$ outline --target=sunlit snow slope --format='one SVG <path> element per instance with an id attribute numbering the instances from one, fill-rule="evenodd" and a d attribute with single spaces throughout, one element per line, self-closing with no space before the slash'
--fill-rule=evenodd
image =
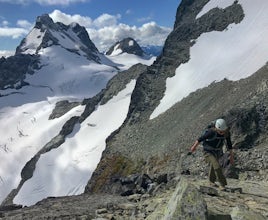
<path id="1" fill-rule="evenodd" d="M 108 136 L 122 124 L 127 114 L 131 95 L 135 85 L 135 80 L 132 80 L 127 86 L 126 88 L 104 105 L 100 105 L 81 125 L 78 123 L 73 132 L 59 148 L 52 150 L 41 157 L 37 164 L 36 169 L 32 178 L 25 182 L 18 195 L 15 197 L 14 202 L 18 204 L 31 205 L 44 198 L 51 196 L 57 196 L 74 195 L 83 193 L 85 187 L 97 165 L 101 157 L 101 153 L 105 148 L 105 141 Z"/>
<path id="2" fill-rule="evenodd" d="M 56 99 L 50 99 L 52 100 L 26 104 L 15 108 L 10 107 L 2 108 L 0 115 L 0 130 L 1 134 L 0 145 L 0 202 L 4 199 L 10 191 L 18 186 L 21 178 L 20 173 L 22 169 L 29 160 L 47 143 L 55 136 L 59 133 L 64 123 L 73 116 L 77 115 L 81 115 L 84 109 L 84 106 L 77 106 L 61 117 L 53 120 L 48 120 L 48 118 L 55 106 Z"/>
<path id="3" fill-rule="evenodd" d="M 180 65 L 176 70 L 175 76 L 166 80 L 166 89 L 165 94 L 158 107 L 155 109 L 150 118 L 152 119 L 164 112 L 176 103 L 197 89 L 205 87 L 215 81 L 219 81 L 225 78 L 232 80 L 238 80 L 250 76 L 265 64 L 268 59 L 268 1 L 266 0 L 239 0 L 238 3 L 241 4 L 245 14 L 245 16 L 241 23 L 229 25 L 224 31 L 220 32 L 215 31 L 203 34 L 197 39 L 195 44 L 190 49 L 190 58 L 189 62 Z M 234 3 L 234 1 L 228 0 L 224 1 L 218 0 L 210 0 L 197 17 L 197 18 L 215 7 L 219 7 L 224 8 Z"/>

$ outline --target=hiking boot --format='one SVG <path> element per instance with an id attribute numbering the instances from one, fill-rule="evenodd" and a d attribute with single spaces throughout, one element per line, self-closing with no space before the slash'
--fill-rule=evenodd
<path id="1" fill-rule="evenodd" d="M 220 187 L 214 182 L 209 182 L 209 185 L 212 187 Z"/>

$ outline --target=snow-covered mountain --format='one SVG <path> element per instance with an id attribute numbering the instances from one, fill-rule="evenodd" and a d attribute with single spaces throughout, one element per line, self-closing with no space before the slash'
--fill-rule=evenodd
<path id="1" fill-rule="evenodd" d="M 0 65 L 0 107 L 1 111 L 0 120 L 0 131 L 4 135 L 0 141 L 0 157 L 1 163 L 0 174 L 1 180 L 0 199 L 1 203 L 12 190 L 17 188 L 22 180 L 21 173 L 24 166 L 37 154 L 44 151 L 48 143 L 60 133 L 65 123 L 73 117 L 79 117 L 84 112 L 85 104 L 81 104 L 84 98 L 91 98 L 105 88 L 108 81 L 119 72 L 129 68 L 138 63 L 145 63 L 150 65 L 155 58 L 145 59 L 133 54 L 130 61 L 122 55 L 121 57 L 114 56 L 116 63 L 103 54 L 101 54 L 90 39 L 84 27 L 75 23 L 68 25 L 55 22 L 46 14 L 37 18 L 35 26 L 17 48 L 16 55 L 8 58 L 1 58 Z M 50 179 L 47 173 L 30 188 L 37 193 L 31 193 L 34 198 L 25 198 L 24 193 L 24 186 L 15 201 L 22 204 L 32 204 L 47 196 L 75 194 L 81 193 L 96 165 L 105 146 L 105 140 L 109 134 L 119 127 L 126 116 L 131 93 L 135 84 L 135 79 L 131 84 L 106 105 L 96 107 L 95 116 L 82 124 L 77 125 L 76 129 L 66 139 L 75 141 L 69 147 L 76 147 L 76 154 L 68 155 L 72 157 L 63 159 L 66 164 L 73 163 L 72 167 L 77 166 L 77 170 L 73 169 L 71 173 L 75 172 L 80 184 L 79 188 L 75 183 L 59 190 L 50 186 L 48 190 L 41 185 L 49 186 L 48 182 L 43 179 L 47 177 L 53 186 L 57 180 Z M 72 104 L 63 107 L 64 112 L 56 117 L 50 117 L 57 103 L 62 100 L 69 100 Z M 57 164 L 51 175 L 63 178 L 62 162 Z M 98 154 L 93 154 L 92 165 L 85 165 L 83 161 L 88 160 L 86 151 L 98 152 Z M 77 142 L 75 133 L 83 130 L 87 133 L 92 133 L 92 138 L 86 135 Z M 107 113 L 107 109 L 117 108 L 126 102 L 120 112 L 113 110 L 115 115 Z M 61 156 L 55 153 L 53 157 L 58 162 Z M 43 165 L 38 163 L 35 168 L 44 170 Z M 52 166 L 52 162 L 45 165 L 46 169 Z M 66 146 L 63 151 L 73 151 Z M 101 135 L 93 135 L 99 131 L 103 131 Z M 80 176 L 78 170 L 84 170 Z M 86 138 L 90 138 L 92 142 L 88 142 Z M 95 126 L 89 126 L 92 122 Z M 54 159 L 47 154 L 52 160 Z"/>
<path id="2" fill-rule="evenodd" d="M 67 26 L 60 23 L 54 23 L 49 16 L 45 14 L 37 18 L 35 26 L 17 48 L 15 56 L 7 59 L 7 62 L 23 55 L 32 55 L 35 59 L 35 65 L 31 66 L 33 62 L 30 63 L 28 69 L 18 82 L 12 82 L 15 84 L 20 84 L 22 88 L 13 85 L 7 84 L 1 92 L 2 97 L 0 107 L 9 106 L 13 106 L 31 102 L 41 101 L 49 97 L 60 96 L 89 97 L 93 96 L 103 88 L 108 80 L 118 71 L 115 67 L 116 65 L 99 52 L 95 46 L 91 41 L 85 29 L 78 24 L 74 23 Z"/>
<path id="3" fill-rule="evenodd" d="M 142 63 L 147 65 L 152 64 L 156 57 L 157 56 L 151 55 L 149 55 L 145 53 L 137 42 L 132 38 L 129 37 L 117 42 L 109 48 L 109 50 L 105 53 L 109 59 L 113 61 L 115 63 L 120 64 L 121 60 L 125 60 L 124 65 L 126 66 L 121 66 L 120 68 L 125 70 L 136 63 Z"/>
<path id="4" fill-rule="evenodd" d="M 43 15 L 38 17 L 37 17 L 35 25 L 26 38 L 22 40 L 21 44 L 16 48 L 16 54 L 22 53 L 29 54 L 42 54 L 44 49 L 53 46 L 58 46 L 76 54 L 87 57 L 90 60 L 100 63 L 100 59 L 98 50 L 92 42 L 89 37 L 87 32 L 85 28 L 81 26 L 77 23 L 73 23 L 69 25 L 65 25 L 61 23 L 54 23 L 47 13 Z"/>
<path id="5" fill-rule="evenodd" d="M 35 104 L 30 103 L 13 108 L 7 107 L 1 109 L 1 132 L 6 134 L 0 143 L 3 154 L 0 154 L 1 168 L 1 200 L 4 200 L 11 190 L 15 188 L 4 204 L 9 204 L 10 200 L 16 204 L 31 205 L 44 198 L 51 196 L 78 195 L 82 193 L 84 188 L 89 192 L 120 193 L 122 189 L 118 180 L 133 172 L 148 173 L 152 175 L 176 173 L 180 155 L 177 154 L 178 148 L 183 152 L 192 142 L 204 123 L 219 116 L 230 114 L 229 121 L 233 127 L 239 127 L 241 122 L 251 123 L 252 114 L 235 118 L 238 107 L 253 108 L 260 119 L 267 113 L 259 103 L 265 106 L 265 102 L 259 97 L 267 91 L 267 73 L 260 88 L 249 87 L 253 92 L 247 90 L 244 85 L 251 85 L 245 81 L 240 80 L 251 76 L 262 67 L 267 71 L 268 49 L 267 39 L 268 5 L 267 0 L 222 0 L 183 0 L 177 11 L 174 29 L 166 40 L 162 53 L 153 63 L 152 59 L 143 60 L 149 67 L 139 69 L 136 65 L 127 70 L 137 59 L 132 54 L 124 53 L 116 47 L 104 58 L 95 51 L 100 60 L 109 59 L 105 64 L 90 60 L 79 48 L 68 64 L 61 62 L 61 58 L 66 56 L 65 52 L 73 54 L 73 49 L 57 44 L 32 50 L 26 40 L 19 52 L 36 51 L 41 58 L 40 70 L 36 70 L 36 74 L 27 76 L 25 81 L 34 86 L 32 78 L 34 76 L 42 82 L 48 82 L 44 75 L 52 77 L 51 71 L 58 73 L 76 73 L 75 79 L 82 77 L 83 86 L 67 86 L 62 90 L 57 90 L 58 86 L 53 87 L 57 94 L 73 95 L 78 104 L 66 113 L 52 120 L 47 120 L 60 97 L 53 96 Z M 93 87 L 95 92 L 89 92 L 91 79 L 83 77 L 85 73 L 93 73 L 107 76 L 104 85 L 114 75 L 107 85 L 105 92 L 94 96 L 101 87 Z M 62 138 L 61 128 L 68 118 L 74 118 L 74 127 L 56 148 L 51 148 L 54 142 Z M 248 140 L 248 133 L 236 133 L 240 143 Z M 22 166 L 27 163 L 28 170 L 23 168 L 22 176 L 28 176 L 21 181 L 20 173 Z M 77 98 L 83 95 L 90 98 L 81 104 Z M 18 98 L 20 94 L 14 94 L 14 90 L 2 98 L 10 98 L 11 94 Z M 255 129 L 256 120 L 252 120 L 250 133 Z M 113 66 L 125 70 L 118 74 Z M 128 65 L 121 64 L 122 58 L 127 59 Z M 83 62 L 74 62 L 82 56 Z M 77 92 L 80 88 L 84 88 L 83 92 Z M 61 69 L 57 64 L 64 65 Z M 59 78 L 54 83 L 60 83 Z M 45 153 L 44 148 L 50 148 Z M 56 60 L 50 64 L 49 60 Z M 254 99 L 251 103 L 248 98 Z M 208 90 L 203 89 L 209 85 Z M 1 89 L 1 94 L 6 91 Z M 11 121 L 7 124 L 7 118 Z"/>
<path id="6" fill-rule="evenodd" d="M 137 42 L 132 38 L 126 38 L 122 40 L 118 42 L 117 42 L 112 46 L 110 47 L 106 53 L 106 55 L 116 55 L 124 53 L 134 54 L 140 56 L 144 56 L 145 54 L 144 52 Z"/>

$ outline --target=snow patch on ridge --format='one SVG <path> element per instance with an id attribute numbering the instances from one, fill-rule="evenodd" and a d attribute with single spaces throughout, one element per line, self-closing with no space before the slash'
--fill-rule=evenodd
<path id="1" fill-rule="evenodd" d="M 210 0 L 203 8 L 200 13 L 196 16 L 196 19 L 200 18 L 201 16 L 205 14 L 212 9 L 217 7 L 220 8 L 225 8 L 231 5 L 236 1 L 233 0 Z"/>
<path id="2" fill-rule="evenodd" d="M 27 36 L 25 39 L 25 43 L 21 46 L 22 52 L 24 54 L 35 54 L 37 49 L 43 40 L 43 38 L 46 32 L 42 32 L 38 29 L 34 28 Z"/>

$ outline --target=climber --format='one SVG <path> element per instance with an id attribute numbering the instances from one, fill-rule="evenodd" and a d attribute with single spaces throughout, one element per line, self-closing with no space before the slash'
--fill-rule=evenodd
<path id="1" fill-rule="evenodd" d="M 227 182 L 226 178 L 223 173 L 222 168 L 219 163 L 219 159 L 223 154 L 223 146 L 225 141 L 226 146 L 230 153 L 230 162 L 233 166 L 234 162 L 234 157 L 230 135 L 230 132 L 224 119 L 217 119 L 212 125 L 208 126 L 204 132 L 195 142 L 191 147 L 190 150 L 193 154 L 200 142 L 202 142 L 205 160 L 205 161 L 209 163 L 210 167 L 209 174 L 208 173 L 209 182 L 211 186 L 219 186 L 215 183 L 216 179 L 220 184 L 219 189 L 223 191 L 226 189 Z"/>

